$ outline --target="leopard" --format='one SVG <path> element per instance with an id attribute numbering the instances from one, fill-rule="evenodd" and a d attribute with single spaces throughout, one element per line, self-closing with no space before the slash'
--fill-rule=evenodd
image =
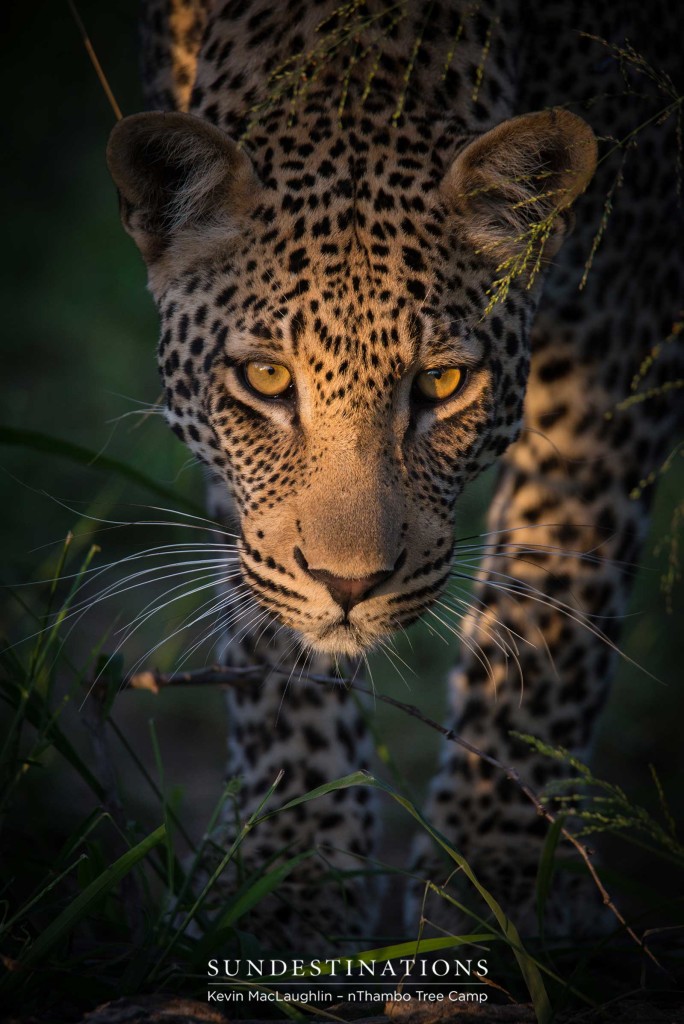
<path id="1" fill-rule="evenodd" d="M 682 301 L 684 269 L 678 175 L 681 16 L 666 2 L 599 5 L 580 0 L 525 4 L 512 0 L 349 0 L 146 0 L 140 33 L 146 111 L 120 120 L 106 150 L 124 225 L 141 252 L 162 326 L 158 354 L 167 422 L 205 467 L 208 509 L 226 551 L 220 660 L 229 667 L 261 666 L 261 683 L 227 690 L 229 777 L 241 780 L 234 803 L 214 838 L 218 857 L 268 791 L 277 813 L 258 824 L 241 845 L 243 879 L 301 851 L 315 851 L 252 913 L 281 948 L 320 948 L 321 934 L 341 943 L 372 934 L 380 900 L 377 878 L 381 815 L 375 788 L 328 783 L 372 770 L 372 714 L 347 682 L 362 673 L 364 657 L 422 617 L 438 622 L 449 581 L 475 579 L 473 593 L 458 603 L 460 644 L 448 676 L 449 726 L 467 745 L 445 744 L 423 808 L 426 819 L 464 858 L 521 931 L 538 928 L 533 885 L 548 825 L 512 777 L 516 773 L 539 791 L 568 771 L 520 739 L 524 733 L 588 758 L 615 670 L 634 573 L 647 532 L 653 488 L 641 485 L 658 473 L 680 420 L 668 387 L 682 367 L 678 344 L 667 344 Z M 444 899 L 417 910 L 426 879 L 444 888 L 453 870 L 429 834 L 401 852 L 408 885 L 406 923 L 450 917 Z M 599 928 L 604 909 L 587 883 L 573 874 L 547 903 L 546 934 L 570 935 Z M 495 462 L 498 474 L 482 544 L 458 538 L 462 490 Z M 660 357 L 646 364 L 650 399 L 625 410 L 620 404 L 657 345 Z M 239 878 L 228 873 L 216 887 L 216 912 Z"/>

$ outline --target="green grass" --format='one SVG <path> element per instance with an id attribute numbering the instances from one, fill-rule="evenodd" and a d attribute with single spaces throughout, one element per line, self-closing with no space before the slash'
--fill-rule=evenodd
<path id="1" fill-rule="evenodd" d="M 202 996 L 205 984 L 202 974 L 209 956 L 276 954 L 268 935 L 250 931 L 250 912 L 285 883 L 290 873 L 316 854 L 313 850 L 273 857 L 227 891 L 222 885 L 220 912 L 215 911 L 215 887 L 237 856 L 245 836 L 262 820 L 345 786 L 371 786 L 385 795 L 405 831 L 409 817 L 440 846 L 467 884 L 460 899 L 431 881 L 427 887 L 473 921 L 466 933 L 424 939 L 421 926 L 413 936 L 389 937 L 381 947 L 370 934 L 349 957 L 355 962 L 403 956 L 408 946 L 426 953 L 467 943 L 486 948 L 494 982 L 535 1004 L 538 1021 L 550 1021 L 555 1007 L 567 1000 L 602 1001 L 607 990 L 619 992 L 621 973 L 604 975 L 608 947 L 557 948 L 522 935 L 459 852 L 427 822 L 401 783 L 387 781 L 378 774 L 360 773 L 334 780 L 272 812 L 268 807 L 278 780 L 266 791 L 225 848 L 207 854 L 224 806 L 236 796 L 237 779 L 214 788 L 211 811 L 199 830 L 188 822 L 182 789 L 170 780 L 162 742 L 154 721 L 147 726 L 147 742 L 129 741 L 117 720 L 118 708 L 150 697 L 120 690 L 124 663 L 105 657 L 106 636 L 80 662 L 65 635 L 97 551 L 91 546 L 82 551 L 70 535 L 52 567 L 52 582 L 38 595 L 19 595 L 31 634 L 24 643 L 5 648 L 0 656 L 0 694 L 8 714 L 1 739 L 0 762 L 3 783 L 0 810 L 6 839 L 0 926 L 0 1000 L 23 1013 L 53 1013 L 62 1020 L 113 996 L 159 990 Z M 664 823 L 615 784 L 603 782 L 577 762 L 574 792 L 597 791 L 590 804 L 568 801 L 568 786 L 557 795 L 580 827 L 626 836 L 648 865 L 668 854 L 676 891 L 681 882 L 682 855 L 659 777 L 654 792 Z M 560 858 L 557 830 L 552 827 L 540 861 L 537 895 L 541 918 L 558 872 L 577 869 Z M 55 806 L 55 778 L 61 777 L 55 816 L 19 815 L 41 796 Z M 613 940 L 616 956 L 637 968 L 641 954 L 617 933 Z M 658 888 L 650 884 L 637 893 L 641 907 L 657 914 Z M 606 863 L 612 886 L 629 891 L 635 880 Z M 374 723 L 378 748 L 390 749 L 389 731 L 382 721 Z M 80 727 L 69 721 L 69 713 L 90 692 Z M 668 911 L 659 918 L 668 924 L 681 919 L 681 906 L 670 900 Z M 385 766 L 412 776 L 397 749 Z M 126 795 L 133 789 L 149 793 L 144 805 Z M 423 726 L 411 723 L 418 744 Z M 36 853 L 35 839 L 51 852 Z M 100 675 L 99 686 L 92 692 L 92 679 Z M 545 747 L 548 756 L 564 756 Z M 575 968 L 581 952 L 583 969 Z"/>
<path id="2" fill-rule="evenodd" d="M 199 843 L 189 838 L 169 798 L 164 781 L 164 763 L 154 727 L 150 736 L 160 784 L 156 785 L 134 757 L 140 784 L 151 787 L 156 826 L 151 830 L 130 816 L 122 801 L 109 758 L 110 718 L 119 688 L 121 680 L 114 671 L 93 690 L 91 681 L 103 662 L 99 655 L 79 671 L 64 649 L 62 632 L 92 562 L 93 549 L 72 570 L 69 537 L 59 558 L 44 612 L 35 616 L 38 631 L 20 654 L 16 646 L 4 649 L 1 658 L 0 696 L 10 712 L 0 751 L 3 785 L 0 809 L 10 841 L 5 865 L 0 947 L 4 971 L 0 977 L 0 994 L 6 1006 L 63 1014 L 79 990 L 84 1005 L 110 998 L 114 992 L 133 993 L 158 986 L 185 991 L 210 953 L 241 950 L 246 939 L 239 929 L 251 909 L 282 885 L 290 872 L 315 852 L 309 850 L 258 870 L 229 896 L 214 920 L 205 913 L 207 901 L 248 833 L 262 820 L 341 788 L 358 785 L 379 787 L 430 831 L 412 804 L 385 782 L 364 772 L 332 781 L 272 812 L 267 808 L 279 780 L 274 781 L 205 878 L 206 849 L 225 803 L 235 794 L 235 780 L 226 784 Z M 22 802 L 22 790 L 31 784 L 31 776 L 42 775 L 55 756 L 88 789 L 92 807 L 60 844 L 59 853 L 47 863 L 33 857 L 25 860 L 26 837 L 12 820 Z M 435 832 L 436 839 L 469 877 L 495 917 L 490 941 L 504 941 L 517 959 L 542 1021 L 548 1019 L 548 1002 L 539 970 L 493 897 L 479 884 L 465 861 Z M 81 702 L 87 692 L 86 721 L 93 740 L 93 758 L 80 755 L 67 733 L 63 715 L 69 703 Z M 178 832 L 188 838 L 192 856 L 179 860 L 174 837 Z M 251 948 L 268 950 L 268 936 L 249 936 Z M 463 940 L 453 939 L 427 945 L 439 949 Z M 188 930 L 195 921 L 202 927 L 200 939 Z M 60 692 L 60 678 L 70 679 L 65 692 Z M 63 581 L 66 595 L 55 601 Z M 373 955 L 361 947 L 358 959 Z"/>

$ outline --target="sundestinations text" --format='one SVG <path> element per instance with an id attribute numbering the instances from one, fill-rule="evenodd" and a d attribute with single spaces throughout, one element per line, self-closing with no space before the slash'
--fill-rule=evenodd
<path id="1" fill-rule="evenodd" d="M 300 959 L 284 960 L 280 959 L 234 960 L 208 960 L 207 976 L 211 978 L 222 977 L 229 978 L 320 977 L 348 977 L 352 978 L 375 977 L 411 978 L 420 977 L 448 978 L 474 975 L 481 976 L 488 974 L 486 959 L 471 960 L 441 959 L 430 961 L 403 958 L 395 960 L 355 961 L 343 958 L 335 959 Z"/>

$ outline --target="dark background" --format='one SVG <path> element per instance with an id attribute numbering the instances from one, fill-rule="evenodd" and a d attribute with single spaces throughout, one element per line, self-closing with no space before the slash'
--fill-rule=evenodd
<path id="1" fill-rule="evenodd" d="M 67 4 L 55 1 L 12 5 L 4 13 L 5 46 L 2 62 L 3 266 L 2 275 L 2 423 L 18 429 L 40 431 L 122 460 L 197 503 L 202 503 L 202 478 L 185 448 L 174 438 L 158 415 L 139 415 L 161 392 L 155 365 L 156 318 L 138 253 L 119 225 L 115 194 L 105 167 L 104 148 L 114 118 L 90 64 Z M 74 530 L 70 570 L 93 541 L 101 546 L 100 563 L 122 558 L 150 544 L 182 540 L 186 533 L 172 528 L 110 528 L 87 517 L 117 520 L 156 516 L 140 505 L 164 504 L 94 464 L 81 467 L 55 454 L 35 452 L 30 444 L 0 446 L 3 524 L 0 545 L 3 581 L 17 589 L 4 592 L 2 611 L 4 632 L 16 643 L 36 628 L 18 599 L 40 609 L 53 571 L 66 531 Z M 684 807 L 684 776 L 681 593 L 675 593 L 672 614 L 659 590 L 667 553 L 655 554 L 658 540 L 668 529 L 682 486 L 682 470 L 676 464 L 662 481 L 624 636 L 626 660 L 622 660 L 596 749 L 596 771 L 621 784 L 635 800 L 658 807 L 648 765 L 655 764 L 675 813 Z M 220 693 L 207 690 L 162 695 L 124 694 L 115 712 L 146 763 L 153 765 L 148 719 L 156 717 L 169 783 L 192 828 L 203 827 L 221 778 L 224 744 Z M 122 110 L 129 114 L 142 107 L 137 77 L 136 3 L 126 0 L 109 5 L 82 0 L 79 8 Z M 372 661 L 376 686 L 439 717 L 443 710 L 443 673 L 455 655 L 420 625 L 412 631 L 413 650 L 401 641 L 405 683 L 379 656 Z M 54 754 L 49 756 L 37 781 L 29 781 L 22 797 L 22 826 L 43 842 L 69 828 L 85 796 Z M 85 665 L 98 644 L 111 651 L 118 641 L 115 630 L 129 621 L 156 593 L 152 586 L 97 607 L 76 625 L 67 643 L 72 658 Z M 378 726 L 402 773 L 419 793 L 434 763 L 435 736 L 397 713 L 378 706 Z M 191 638 L 176 636 L 151 655 L 146 653 L 176 627 L 177 619 L 162 613 L 134 635 L 122 651 L 128 668 L 140 660 L 168 669 L 177 665 Z M 462 503 L 459 532 L 470 535 L 481 529 L 491 477 L 482 481 Z M 620 868 L 641 873 L 640 853 L 631 847 L 620 847 Z M 126 797 L 135 814 L 155 816 L 131 781 Z M 88 749 L 75 707 L 70 713 L 75 742 Z M 212 653 L 205 647 L 189 664 L 200 665 Z"/>

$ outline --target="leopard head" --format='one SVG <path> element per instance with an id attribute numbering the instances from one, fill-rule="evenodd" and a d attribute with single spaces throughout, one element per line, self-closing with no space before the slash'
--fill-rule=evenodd
<path id="1" fill-rule="evenodd" d="M 505 450 L 520 432 L 529 358 L 529 334 L 545 266 L 561 246 L 572 203 L 593 176 L 597 147 L 588 125 L 564 110 L 515 117 L 481 136 L 426 141 L 425 131 L 354 123 L 344 132 L 279 128 L 248 153 L 208 122 L 180 113 L 134 115 L 120 122 L 111 136 L 107 159 L 119 191 L 123 223 L 141 249 L 161 318 L 159 357 L 169 423 L 226 486 L 239 524 L 241 571 L 258 601 L 318 651 L 356 655 L 417 618 L 440 595 L 450 573 L 456 504 L 464 485 Z M 511 281 L 496 303 L 496 279 Z"/>

